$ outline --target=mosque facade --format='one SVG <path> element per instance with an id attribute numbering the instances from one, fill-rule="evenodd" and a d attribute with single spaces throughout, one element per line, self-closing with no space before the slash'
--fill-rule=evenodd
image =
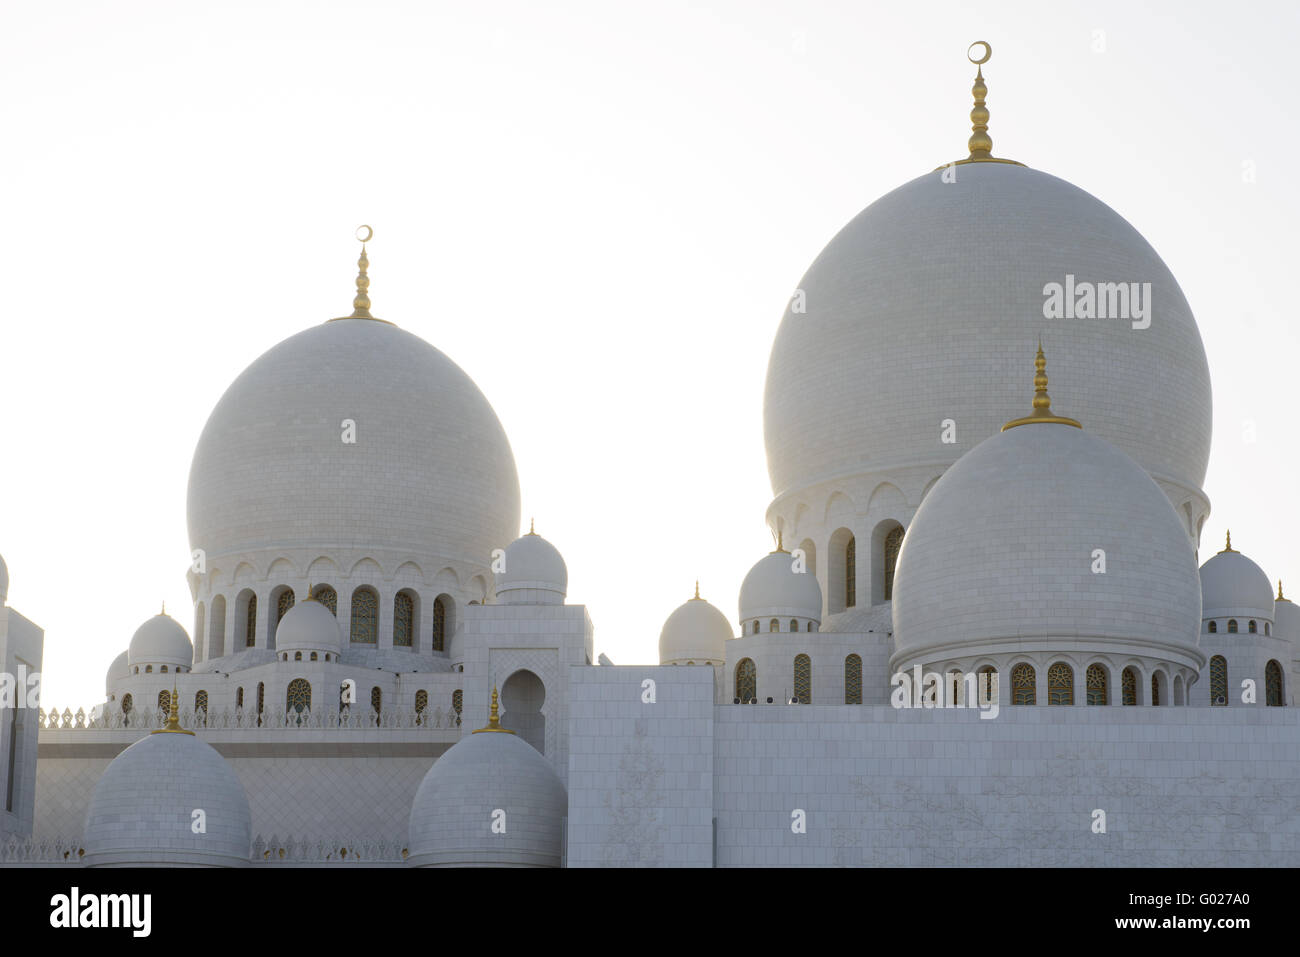
<path id="1" fill-rule="evenodd" d="M 199 437 L 189 478 L 191 628 L 163 612 L 143 623 L 107 671 L 104 701 L 86 711 L 13 705 L 0 716 L 0 864 L 11 866 L 888 866 L 1261 866 L 1291 864 L 1300 848 L 1300 611 L 1231 540 L 1206 559 L 1201 553 L 1211 429 L 1210 373 L 1195 319 L 1171 271 L 1138 232 L 1106 204 L 1061 179 L 992 154 L 980 43 L 969 154 L 890 191 L 848 223 L 808 268 L 774 338 L 762 410 L 773 498 L 765 517 L 777 544 L 745 576 L 733 616 L 695 593 L 663 623 L 657 664 L 625 665 L 597 656 L 588 609 L 567 603 L 568 570 L 558 549 L 533 529 L 520 536 L 519 483 L 508 439 L 488 400 L 447 355 L 371 311 L 364 245 L 352 314 L 303 330 L 256 359 L 226 390 Z M 43 633 L 6 604 L 8 573 L 0 563 L 0 656 L 7 673 L 40 672 Z M 1074 318 L 1053 317 L 1044 296 L 1068 288 Z"/>

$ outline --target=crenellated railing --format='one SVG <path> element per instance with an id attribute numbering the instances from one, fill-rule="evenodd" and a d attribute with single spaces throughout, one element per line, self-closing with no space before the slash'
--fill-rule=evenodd
<path id="1" fill-rule="evenodd" d="M 453 730 L 460 726 L 460 718 L 453 709 L 442 710 L 437 707 L 418 712 L 413 709 L 391 709 L 377 713 L 369 708 L 345 708 L 341 710 L 299 711 L 278 709 L 259 712 L 242 708 L 209 713 L 204 710 L 179 712 L 180 725 L 186 730 L 223 729 L 394 729 Z M 40 708 L 37 726 L 43 730 L 77 731 L 110 730 L 150 730 L 163 727 L 168 717 L 164 710 L 134 710 L 128 713 L 114 710 L 88 715 L 84 709 L 59 711 Z"/>

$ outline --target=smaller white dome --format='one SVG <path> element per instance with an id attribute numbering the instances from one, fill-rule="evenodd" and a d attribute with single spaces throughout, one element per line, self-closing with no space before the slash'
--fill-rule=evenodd
<path id="1" fill-rule="evenodd" d="M 1203 564 L 1200 569 L 1203 619 L 1227 618 L 1272 620 L 1274 609 L 1274 597 L 1270 581 L 1262 569 L 1253 561 L 1231 547 L 1230 537 L 1226 547 Z M 1244 621 L 1239 630 L 1246 632 Z"/>
<path id="2" fill-rule="evenodd" d="M 707 601 L 699 597 L 697 588 L 696 596 L 678 607 L 666 620 L 659 639 L 659 652 L 660 664 L 693 662 L 697 664 L 720 662 L 725 660 L 724 642 L 734 636 L 732 627 L 721 611 Z"/>
<path id="3" fill-rule="evenodd" d="M 811 619 L 821 624 L 822 594 L 815 575 L 808 571 L 795 571 L 793 554 L 779 549 L 759 560 L 745 577 L 740 590 L 739 607 L 741 623 L 751 619 L 798 617 Z"/>
<path id="4" fill-rule="evenodd" d="M 1282 595 L 1281 583 L 1279 581 L 1278 596 L 1274 604 L 1274 626 L 1273 633 L 1277 636 L 1291 640 L 1295 646 L 1295 657 L 1300 659 L 1300 607 Z"/>
<path id="5" fill-rule="evenodd" d="M 328 607 L 311 597 L 296 604 L 285 613 L 276 630 L 276 652 L 290 652 L 300 650 L 336 653 L 340 650 L 342 642 L 340 625 Z"/>
<path id="6" fill-rule="evenodd" d="M 251 817 L 249 803 L 237 776 L 217 750 L 190 733 L 157 732 L 146 735 L 118 755 L 101 775 L 92 792 L 86 816 L 83 841 L 86 866 L 247 866 L 251 844 Z M 196 834 L 192 829 L 194 809 L 203 809 L 205 832 Z"/>
<path id="7" fill-rule="evenodd" d="M 129 677 L 130 672 L 128 651 L 124 651 L 115 658 L 109 667 L 106 674 L 106 693 L 109 693 L 115 684 Z"/>
<path id="8" fill-rule="evenodd" d="M 131 640 L 128 651 L 128 661 L 131 666 L 138 664 L 149 664 L 193 667 L 193 646 L 184 628 L 169 616 L 164 613 L 153 617 L 138 628 Z"/>
<path id="9" fill-rule="evenodd" d="M 514 734 L 487 730 L 468 734 L 436 760 L 419 787 L 412 806 L 409 825 L 409 865 L 419 867 L 452 866 L 514 866 L 559 867 L 561 860 L 562 822 L 567 813 L 567 797 L 564 786 L 548 761 L 533 747 Z M 505 812 L 505 832 L 493 833 L 493 822 L 499 818 Z"/>
<path id="10" fill-rule="evenodd" d="M 567 568 L 561 555 L 552 543 L 531 531 L 510 544 L 505 550 L 503 571 L 495 576 L 497 602 L 505 604 L 563 604 L 567 589 Z"/>
<path id="11" fill-rule="evenodd" d="M 6 564 L 0 555 L 0 604 L 4 604 L 7 600 L 9 581 L 9 575 Z"/>

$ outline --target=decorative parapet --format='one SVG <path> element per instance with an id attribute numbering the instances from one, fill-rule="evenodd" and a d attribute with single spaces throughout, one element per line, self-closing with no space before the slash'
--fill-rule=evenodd
<path id="1" fill-rule="evenodd" d="M 84 851 L 77 841 L 59 838 L 34 838 L 29 836 L 22 838 L 15 836 L 0 844 L 0 866 L 25 866 L 56 865 L 79 866 L 83 863 Z"/>
<path id="2" fill-rule="evenodd" d="M 453 709 L 435 708 L 417 712 L 412 709 L 393 709 L 377 713 L 368 708 L 291 712 L 280 709 L 259 713 L 243 708 L 210 713 L 203 711 L 180 711 L 179 716 L 181 727 L 190 730 L 217 729 L 442 729 L 452 730 L 460 726 L 460 719 Z M 114 730 L 149 730 L 163 727 L 169 715 L 164 710 L 134 710 L 126 714 L 117 709 L 89 715 L 81 708 L 74 715 L 69 709 L 47 711 L 42 707 L 39 711 L 38 726 L 41 730 L 77 731 Z"/>
<path id="3" fill-rule="evenodd" d="M 268 840 L 259 835 L 255 839 L 250 850 L 249 862 L 256 865 L 338 866 L 351 864 L 366 866 L 403 864 L 408 855 L 405 838 L 354 838 L 312 839 L 288 837 L 281 839 L 273 835 Z M 47 866 L 83 866 L 85 851 L 77 841 L 60 838 L 13 837 L 0 844 L 0 867 Z"/>

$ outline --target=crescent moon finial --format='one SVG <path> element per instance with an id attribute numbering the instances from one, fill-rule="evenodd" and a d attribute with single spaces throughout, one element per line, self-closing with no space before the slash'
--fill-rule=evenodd
<path id="1" fill-rule="evenodd" d="M 976 41 L 968 47 L 967 55 L 970 62 L 977 65 L 982 65 L 990 60 L 992 52 L 991 45 L 986 41 Z M 982 47 L 984 51 L 982 56 L 978 59 L 971 55 L 972 51 L 977 47 Z"/>
<path id="2" fill-rule="evenodd" d="M 373 238 L 373 229 L 368 225 L 360 225 L 356 231 L 356 238 L 364 244 Z"/>

